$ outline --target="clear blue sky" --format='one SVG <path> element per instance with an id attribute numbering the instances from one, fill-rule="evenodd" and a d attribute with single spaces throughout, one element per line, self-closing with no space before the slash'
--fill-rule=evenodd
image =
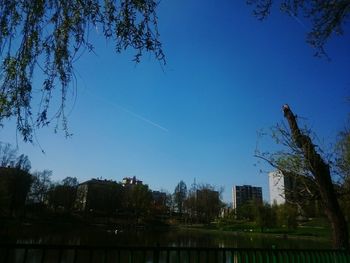
<path id="1" fill-rule="evenodd" d="M 74 136 L 65 140 L 63 133 L 53 134 L 53 126 L 37 132 L 38 140 L 46 153 L 42 154 L 39 145 L 23 144 L 18 136 L 19 152 L 28 155 L 32 163 L 32 170 L 53 169 L 53 180 L 60 180 L 68 176 L 76 176 L 80 182 L 97 176 L 120 181 L 123 177 L 136 175 L 153 189 L 165 189 L 172 193 L 178 181 L 184 180 L 189 187 L 195 178 L 198 183 L 207 183 L 226 188 L 223 196 L 225 201 L 231 201 L 231 187 L 235 184 L 250 184 L 263 187 L 264 199 L 268 199 L 267 192 L 268 182 L 266 174 L 259 174 L 260 167 L 255 167 L 256 160 L 253 156 L 257 141 L 257 130 L 266 129 L 284 119 L 280 107 L 287 102 L 297 114 L 306 118 L 306 122 L 326 144 L 333 142 L 337 132 L 345 126 L 349 114 L 350 76 L 349 72 L 350 64 L 349 34 L 332 40 L 326 45 L 332 62 L 312 56 L 314 52 L 304 41 L 308 22 L 301 23 L 276 11 L 263 23 L 253 18 L 251 7 L 246 5 L 244 1 L 207 1 L 163 0 L 158 8 L 160 34 L 168 64 L 164 68 L 150 55 L 145 55 L 139 65 L 132 63 L 133 51 L 118 55 L 114 53 L 113 42 L 106 42 L 97 31 L 93 32 L 97 55 L 86 53 L 76 64 L 77 88 L 77 99 L 69 118 L 69 127 Z M 14 123 L 5 123 L 5 128 L 1 132 L 1 141 L 17 144 Z M 275 149 L 274 145 L 264 144 L 264 150 Z"/>

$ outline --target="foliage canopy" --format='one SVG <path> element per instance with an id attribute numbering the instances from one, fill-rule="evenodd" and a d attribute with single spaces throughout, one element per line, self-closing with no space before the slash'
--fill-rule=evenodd
<path id="1" fill-rule="evenodd" d="M 348 229 L 346 221 L 338 199 L 336 189 L 332 180 L 332 163 L 318 146 L 314 144 L 313 140 L 310 136 L 310 131 L 306 130 L 300 129 L 298 124 L 297 117 L 286 103 L 283 107 L 284 116 L 288 122 L 289 130 L 277 126 L 278 136 L 273 135 L 277 142 L 283 145 L 285 149 L 274 154 L 264 153 L 258 153 L 256 156 L 263 159 L 276 168 L 286 177 L 292 176 L 297 179 L 297 183 L 293 186 L 291 190 L 299 194 L 304 191 L 307 194 L 302 198 L 296 199 L 305 199 L 309 197 L 319 199 L 323 205 L 324 211 L 331 225 L 332 229 L 333 244 L 334 248 L 349 248 L 348 235 Z"/>
<path id="2" fill-rule="evenodd" d="M 281 11 L 295 18 L 300 23 L 302 23 L 297 17 L 301 15 L 311 22 L 311 28 L 307 35 L 307 41 L 316 51 L 315 55 L 318 56 L 326 55 L 325 48 L 326 42 L 334 35 L 343 35 L 343 28 L 350 14 L 350 1 L 346 0 L 312 0 L 308 1 L 300 0 L 281 0 L 277 1 L 269 0 L 247 0 L 247 3 L 255 6 L 254 15 L 260 20 L 266 19 L 269 15 L 273 6 L 276 2 L 278 3 Z"/>
<path id="3" fill-rule="evenodd" d="M 75 0 L 71 1 L 35 0 L 30 1 L 22 0 L 0 0 L 0 55 L 1 59 L 0 72 L 0 126 L 5 119 L 16 118 L 17 129 L 25 141 L 32 141 L 35 128 L 46 126 L 53 120 L 57 120 L 56 130 L 61 123 L 64 131 L 69 135 L 65 110 L 70 84 L 74 76 L 73 63 L 86 50 L 93 51 L 93 45 L 90 41 L 89 36 L 93 31 L 100 31 L 106 39 L 114 39 L 116 52 L 120 52 L 130 47 L 136 50 L 134 60 L 138 63 L 144 52 L 152 52 L 158 60 L 165 62 L 158 32 L 156 10 L 157 4 L 156 0 L 121 0 L 117 1 L 109 0 L 102 1 L 96 0 Z M 41 87 L 33 87 L 34 73 L 40 72 L 44 77 Z M 59 94 L 59 109 L 49 110 L 53 98 L 57 96 L 55 92 Z M 39 104 L 33 113 L 33 96 L 40 98 Z"/>

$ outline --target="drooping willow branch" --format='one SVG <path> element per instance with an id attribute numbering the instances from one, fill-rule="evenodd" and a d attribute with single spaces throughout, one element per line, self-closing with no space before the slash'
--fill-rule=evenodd
<path id="1" fill-rule="evenodd" d="M 93 45 L 89 40 L 89 35 L 92 29 L 102 32 L 104 38 L 114 40 L 116 52 L 121 52 L 129 47 L 136 51 L 134 61 L 138 63 L 144 52 L 152 52 L 156 59 L 165 62 L 157 26 L 158 20 L 156 13 L 157 4 L 156 0 L 107 0 L 103 1 L 95 0 L 74 0 L 70 1 L 56 0 L 34 0 L 30 1 L 6 0 L 0 0 L 0 54 L 1 58 L 0 73 L 0 126 L 5 119 L 16 118 L 17 129 L 25 141 L 32 141 L 33 132 L 36 128 L 48 125 L 53 117 L 61 121 L 64 130 L 68 135 L 67 120 L 65 111 L 70 84 L 74 75 L 73 62 L 81 55 L 84 50 L 93 51 Z M 33 86 L 34 73 L 41 73 L 44 79 L 40 87 Z M 57 110 L 48 110 L 52 104 L 52 98 L 59 101 Z M 39 106 L 33 109 L 33 96 L 39 96 L 40 100 Z"/>

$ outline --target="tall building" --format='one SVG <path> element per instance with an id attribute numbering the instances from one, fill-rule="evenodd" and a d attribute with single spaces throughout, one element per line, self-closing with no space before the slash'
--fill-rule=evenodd
<path id="1" fill-rule="evenodd" d="M 319 201 L 316 197 L 318 196 L 318 192 L 317 187 L 313 179 L 307 176 L 303 176 L 294 174 L 287 175 L 277 170 L 269 173 L 269 184 L 270 204 L 273 205 L 274 204 L 279 205 L 287 203 L 291 204 L 298 203 L 298 213 L 303 216 L 310 217 L 319 216 L 321 207 Z"/>
<path id="2" fill-rule="evenodd" d="M 233 209 L 235 209 L 248 201 L 252 201 L 254 200 L 257 202 L 262 203 L 263 198 L 262 197 L 262 188 L 249 185 L 244 185 L 242 186 L 233 186 L 232 191 L 232 197 Z"/>
<path id="3" fill-rule="evenodd" d="M 281 172 L 277 170 L 277 171 L 270 172 L 268 175 L 269 177 L 269 189 L 270 205 L 274 204 L 279 205 L 283 204 L 286 202 L 285 189 L 285 178 Z"/>
<path id="4" fill-rule="evenodd" d="M 297 177 L 285 176 L 281 171 L 277 170 L 276 171 L 270 172 L 269 175 L 269 185 L 270 205 L 275 204 L 280 205 L 285 203 L 288 201 L 296 201 L 296 199 L 300 198 L 302 198 L 297 196 L 298 191 L 300 187 L 300 183 L 298 188 L 297 186 Z"/>

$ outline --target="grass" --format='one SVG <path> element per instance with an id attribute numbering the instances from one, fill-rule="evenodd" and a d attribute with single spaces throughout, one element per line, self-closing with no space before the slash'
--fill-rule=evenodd
<path id="1" fill-rule="evenodd" d="M 282 227 L 264 228 L 263 233 L 260 227 L 256 223 L 242 220 L 221 220 L 210 225 L 201 227 L 198 226 L 190 228 L 196 228 L 209 229 L 221 231 L 246 233 L 257 234 L 285 235 L 299 237 L 305 237 L 320 238 L 329 239 L 331 235 L 331 231 L 330 226 L 326 218 L 314 218 L 304 222 L 300 222 L 296 229 L 289 229 L 286 227 Z"/>

